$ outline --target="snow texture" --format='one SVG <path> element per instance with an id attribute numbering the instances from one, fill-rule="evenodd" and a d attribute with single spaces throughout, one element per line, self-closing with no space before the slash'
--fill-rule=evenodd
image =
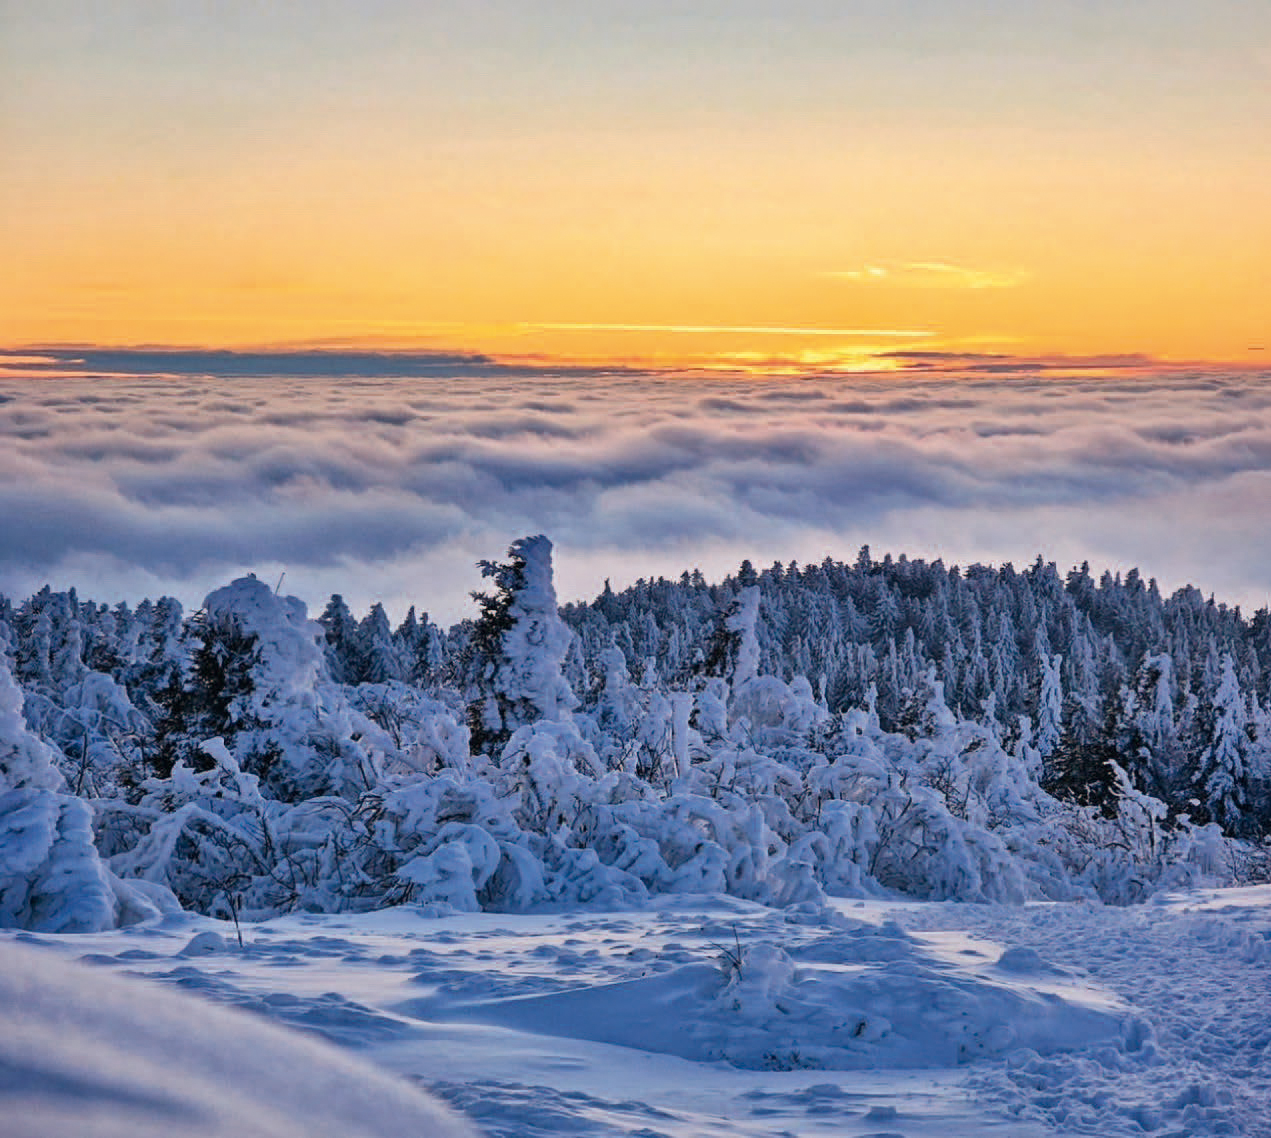
<path id="1" fill-rule="evenodd" d="M 6 1120 L 20 1118 L 40 1135 L 172 1133 L 313 1134 L 400 1134 L 405 1090 L 293 1037 L 289 1043 L 262 1024 L 228 1016 L 205 1001 L 247 1011 L 334 1044 L 381 1068 L 430 1087 L 492 1138 L 550 1135 L 772 1138 L 787 1134 L 966 1138 L 1271 1136 L 1270 990 L 1271 887 L 1183 892 L 1130 908 L 1063 902 L 1022 907 L 851 900 L 774 909 L 718 894 L 663 897 L 637 909 L 528 915 L 449 912 L 415 904 L 359 915 L 298 914 L 241 927 L 180 913 L 93 935 L 6 934 L 36 945 L 43 958 L 0 941 L 3 1069 Z M 107 974 L 124 972 L 146 978 L 147 989 Z"/>
<path id="2" fill-rule="evenodd" d="M 382 608 L 358 623 L 336 597 L 319 621 L 251 576 L 214 591 L 188 621 L 168 602 L 127 613 L 47 590 L 18 608 L 0 605 L 0 924 L 47 948 L 128 970 L 313 1031 L 435 1087 L 494 1135 L 806 1133 L 816 1117 L 834 1134 L 1138 1134 L 1267 1134 L 1267 897 L 1256 889 L 1224 895 L 1216 887 L 1265 879 L 1271 714 L 1259 700 L 1266 622 L 1179 599 L 1166 637 L 1160 596 L 1135 578 L 1099 597 L 1088 575 L 958 573 L 902 561 L 756 573 L 752 566 L 714 591 L 693 579 L 599 599 L 588 612 L 558 612 L 547 538 L 514 542 L 476 621 L 443 634 L 414 616 L 393 634 Z M 198 1076 L 153 1099 L 143 1085 L 150 1060 L 96 1056 L 84 1071 L 57 1066 L 96 1053 L 68 1028 L 98 1022 L 80 985 L 65 1035 L 41 1045 L 48 1077 L 11 1062 L 13 1091 L 107 1085 L 124 1114 L 168 1110 L 174 1125 L 297 1127 L 307 1106 L 247 1077 L 241 1056 L 197 1053 L 256 1098 L 211 1109 Z M 156 1011 L 154 1052 L 186 1057 Z M 150 1037 L 130 1020 L 115 1029 L 149 1055 Z M 55 1124 L 90 1094 L 42 1105 Z M 837 658 L 834 694 L 809 645 Z M 1073 596 L 1124 639 L 1098 633 Z M 106 1016 L 125 1000 L 102 988 Z"/>
<path id="3" fill-rule="evenodd" d="M 470 1138 L 472 1131 L 429 1097 L 331 1047 L 237 1012 L 212 1006 L 179 993 L 61 960 L 51 954 L 0 942 L 0 1126 L 7 1138 L 399 1138 L 406 1134 L 443 1138 Z"/>

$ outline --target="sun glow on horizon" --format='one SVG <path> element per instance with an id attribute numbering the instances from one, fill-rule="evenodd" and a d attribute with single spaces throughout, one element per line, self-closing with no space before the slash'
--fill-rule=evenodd
<path id="1" fill-rule="evenodd" d="M 1063 1 L 1005 12 L 983 0 L 962 0 L 912 27 L 890 5 L 796 5 L 779 15 L 759 0 L 695 9 L 655 2 L 623 21 L 562 0 L 521 8 L 436 5 L 331 6 L 320 20 L 304 9 L 230 1 L 207 10 L 122 1 L 86 20 L 74 0 L 5 8 L 0 50 L 0 143 L 9 161 L 0 190 L 0 225 L 8 271 L 0 277 L 0 343 L 195 344 L 223 347 L 397 337 L 412 344 L 509 357 L 718 366 L 772 358 L 792 367 L 888 365 L 893 348 L 1011 351 L 1033 356 L 1141 354 L 1160 359 L 1248 363 L 1268 340 L 1271 153 L 1264 144 L 1271 94 L 1251 45 L 1271 38 L 1271 10 L 1224 0 L 1164 0 L 1152 19 Z"/>

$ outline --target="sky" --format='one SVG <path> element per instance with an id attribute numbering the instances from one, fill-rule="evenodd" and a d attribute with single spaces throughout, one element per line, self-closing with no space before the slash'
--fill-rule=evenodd
<path id="1" fill-rule="evenodd" d="M 48 583 L 108 602 L 170 592 L 192 606 L 235 574 L 255 570 L 317 606 L 336 591 L 361 610 L 380 599 L 398 616 L 413 602 L 445 621 L 470 613 L 476 562 L 535 532 L 554 539 L 562 599 L 694 567 L 719 577 L 741 561 L 853 559 L 859 546 L 945 560 L 1137 567 L 1168 590 L 1190 582 L 1250 611 L 1271 599 L 1271 377 L 1271 6 L 1242 0 L 620 0 L 276 2 L 225 0 L 0 1 L 0 591 L 17 598 Z"/>
<path id="2" fill-rule="evenodd" d="M 0 346 L 51 344 L 401 348 L 488 354 L 505 361 L 744 369 L 752 373 L 896 368 L 897 350 L 1262 363 L 1270 345 L 1271 7 L 1243 0 L 699 0 L 471 0 L 330 2 L 0 0 Z"/>

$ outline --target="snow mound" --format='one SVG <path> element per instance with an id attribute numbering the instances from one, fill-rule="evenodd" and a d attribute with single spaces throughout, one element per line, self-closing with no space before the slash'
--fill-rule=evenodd
<path id="1" fill-rule="evenodd" d="M 224 938 L 217 932 L 210 930 L 205 930 L 195 934 L 178 955 L 185 956 L 197 956 L 226 951 L 228 946 Z"/>
<path id="2" fill-rule="evenodd" d="M 468 1000 L 458 993 L 438 993 L 406 1004 L 398 1010 L 428 1020 L 480 1022 L 546 1035 L 602 1042 L 704 1062 L 723 1060 L 743 1069 L 929 1069 L 954 1066 L 1023 1049 L 1040 1056 L 1100 1044 L 1121 1051 L 1143 1046 L 1143 1026 L 1113 1002 L 1092 998 L 1086 989 L 1066 985 L 1024 951 L 1006 955 L 1008 968 L 953 964 L 891 923 L 875 929 L 838 930 L 791 952 L 765 939 L 720 946 L 717 962 L 694 961 L 641 976 L 529 997 Z M 1012 974 L 1010 960 L 1024 966 Z"/>
<path id="3" fill-rule="evenodd" d="M 471 1130 L 426 1095 L 336 1050 L 249 1017 L 140 982 L 111 976 L 46 954 L 0 943 L 0 1113 L 6 1138 L 396 1138 L 407 1134 L 430 1138 L 471 1138 Z"/>
<path id="4" fill-rule="evenodd" d="M 1014 946 L 1003 951 L 996 964 L 997 969 L 1010 973 L 1021 974 L 1040 974 L 1051 973 L 1061 975 L 1067 974 L 1064 970 L 1057 967 L 1039 954 L 1035 949 L 1024 946 Z"/>

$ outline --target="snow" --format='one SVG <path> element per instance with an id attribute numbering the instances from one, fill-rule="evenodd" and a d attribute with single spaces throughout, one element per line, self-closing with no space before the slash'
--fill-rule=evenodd
<path id="1" fill-rule="evenodd" d="M 569 648 L 572 634 L 560 619 L 552 569 L 552 542 L 542 534 L 515 541 L 508 551 L 519 567 L 507 613 L 508 627 L 502 636 L 503 658 L 497 669 L 494 685 L 506 700 L 533 711 L 535 718 L 558 720 L 577 704 L 578 700 L 561 674 L 561 665 Z"/>
<path id="2" fill-rule="evenodd" d="M 955 1066 L 971 1057 L 1027 1045 L 1046 1054 L 1088 1040 L 1119 1041 L 1128 1031 L 1121 1015 L 1084 1004 L 1079 991 L 1037 993 L 988 974 L 930 959 L 898 929 L 866 927 L 814 939 L 789 952 L 770 940 L 758 939 L 732 949 L 724 945 L 715 959 L 695 960 L 646 975 L 540 995 L 506 999 L 437 997 L 410 1005 L 411 1013 L 430 1019 L 495 1023 L 525 1031 L 587 1039 L 702 1062 L 721 1060 L 749 1070 L 919 1068 Z"/>
<path id="3" fill-rule="evenodd" d="M 1231 652 L 1206 655 L 1207 678 L 1175 708 L 1163 656 L 1117 672 L 1116 717 L 1093 745 L 1065 718 L 1082 690 L 1039 621 L 1034 636 L 1038 706 L 1006 731 L 991 690 L 971 719 L 954 671 L 921 658 L 912 626 L 889 633 L 883 686 L 831 712 L 824 676 L 770 671 L 772 596 L 750 585 L 703 606 L 698 634 L 647 657 L 637 686 L 632 626 L 591 628 L 591 650 L 557 612 L 548 539 L 514 542 L 508 564 L 481 563 L 497 587 L 476 623 L 433 654 L 448 678 L 423 690 L 403 683 L 418 637 L 395 647 L 382 610 L 367 619 L 365 645 L 324 637 L 353 619 L 335 600 L 316 624 L 300 602 L 247 577 L 211 594 L 175 658 L 115 663 L 120 679 L 85 669 L 86 635 L 116 638 L 121 621 L 52 593 L 22 619 L 39 651 L 0 666 L 0 927 L 0 941 L 42 945 L 46 958 L 1 960 L 0 1014 L 11 1016 L 1 1086 L 39 1133 L 416 1133 L 409 1111 L 427 1108 L 400 1085 L 364 1112 L 334 1073 L 326 1106 L 314 1072 L 359 1060 L 434 1089 L 490 1134 L 843 1135 L 1270 1134 L 1269 892 L 1222 887 L 1268 879 L 1263 827 L 1268 711 L 1248 701 Z M 1025 679 L 1005 610 L 989 604 L 984 623 L 1005 653 L 979 680 Z M 289 1055 L 285 1038 L 250 1042 L 262 1016 L 345 1049 L 324 1058 Z M 900 603 L 886 592 L 868 620 L 896 626 Z M 47 966 L 50 951 L 97 966 L 96 975 Z M 1177 807 L 1192 789 L 1208 797 L 1197 825 Z M 97 982 L 102 970 L 140 975 L 149 989 Z M 257 1022 L 219 1018 L 208 1001 L 255 1013 Z M 204 999 L 174 1006 L 155 984 Z"/>
<path id="4" fill-rule="evenodd" d="M 17 792 L 0 801 L 0 923 L 50 931 L 85 931 L 124 922 L 169 891 L 181 905 L 213 916 L 261 919 L 291 911 L 362 911 L 409 900 L 491 911 L 628 904 L 665 892 L 725 891 L 744 900 L 780 905 L 844 895 L 1000 902 L 1086 898 L 1130 904 L 1164 888 L 1266 879 L 1267 853 L 1252 842 L 1266 822 L 1264 711 L 1245 712 L 1231 652 L 1203 658 L 1213 677 L 1185 700 L 1186 748 L 1152 707 L 1168 696 L 1150 669 L 1120 689 L 1119 711 L 1093 741 L 1062 719 L 1070 702 L 1044 621 L 1034 620 L 1043 707 L 1010 744 L 989 693 L 984 724 L 949 705 L 957 672 L 923 659 L 911 624 L 886 647 L 885 724 L 872 680 L 864 704 L 833 711 L 803 673 L 775 674 L 769 620 L 781 620 L 781 600 L 751 584 L 702 601 L 696 634 L 687 625 L 647 660 L 639 688 L 631 680 L 632 623 L 581 626 L 592 647 L 557 612 L 549 540 L 540 535 L 512 543 L 507 563 L 481 562 L 497 590 L 479 596 L 482 617 L 433 654 L 445 676 L 425 690 L 386 677 L 419 650 L 419 623 L 395 645 L 381 608 L 359 625 L 335 597 L 317 624 L 301 604 L 249 576 L 213 592 L 185 625 L 183 647 L 171 656 L 126 662 L 114 651 L 123 626 L 145 621 L 46 591 L 12 614 L 40 650 L 15 661 L 28 698 L 7 678 L 0 685 L 0 793 Z M 879 596 L 869 620 L 894 626 L 906 593 L 883 591 L 872 570 L 856 584 Z M 974 683 L 1032 683 L 1015 647 Z M 1204 786 L 1227 788 L 1192 819 L 1198 762 L 1211 766 Z M 1004 650 L 1016 639 L 995 600 L 982 615 Z M 955 578 L 932 566 L 926 575 L 938 610 Z M 344 674 L 376 672 L 377 682 L 352 685 L 334 680 L 331 664 Z M 666 599 L 630 614 L 660 637 L 654 613 Z M 70 686 L 53 685 L 48 654 L 62 661 Z M 1061 728 L 1062 762 L 1042 762 Z M 89 659 L 119 674 L 85 672 L 88 643 Z M 816 596 L 798 577 L 791 598 Z M 92 802 L 91 836 L 79 803 Z"/>
<path id="5" fill-rule="evenodd" d="M 0 1051 L 9 1074 L 1 1118 L 22 1118 L 31 1135 L 193 1133 L 441 1133 L 420 1123 L 410 1132 L 391 1112 L 429 1109 L 393 1076 L 430 1088 L 495 1138 L 557 1134 L 653 1136 L 902 1135 L 906 1138 L 1058 1135 L 1271 1136 L 1271 887 L 1182 891 L 1123 909 L 1082 902 L 1011 905 L 840 899 L 775 908 L 718 894 L 670 895 L 623 910 L 524 914 L 461 912 L 432 901 L 361 914 L 295 914 L 241 927 L 194 914 L 172 913 L 109 932 L 69 935 L 5 932 L 0 943 Z M 300 1038 L 299 1031 L 341 1047 L 343 1055 Z M 262 1016 L 294 1030 L 288 1037 L 259 1021 Z M 211 1003 L 256 1013 L 249 1021 Z"/>
<path id="6" fill-rule="evenodd" d="M 23 697 L 2 657 L 0 657 L 0 926 L 72 932 L 97 930 L 115 924 L 117 900 L 109 875 L 94 845 L 91 806 L 85 801 L 62 792 L 64 780 L 55 763 L 55 752 L 28 730 L 22 716 Z"/>
<path id="7" fill-rule="evenodd" d="M 185 995 L 5 943 L 0 946 L 0 1127 L 8 1138 L 283 1138 L 396 1138 L 407 1133 L 446 1138 L 465 1138 L 471 1131 L 431 1099 L 346 1053 L 233 1010 L 214 1007 Z"/>

